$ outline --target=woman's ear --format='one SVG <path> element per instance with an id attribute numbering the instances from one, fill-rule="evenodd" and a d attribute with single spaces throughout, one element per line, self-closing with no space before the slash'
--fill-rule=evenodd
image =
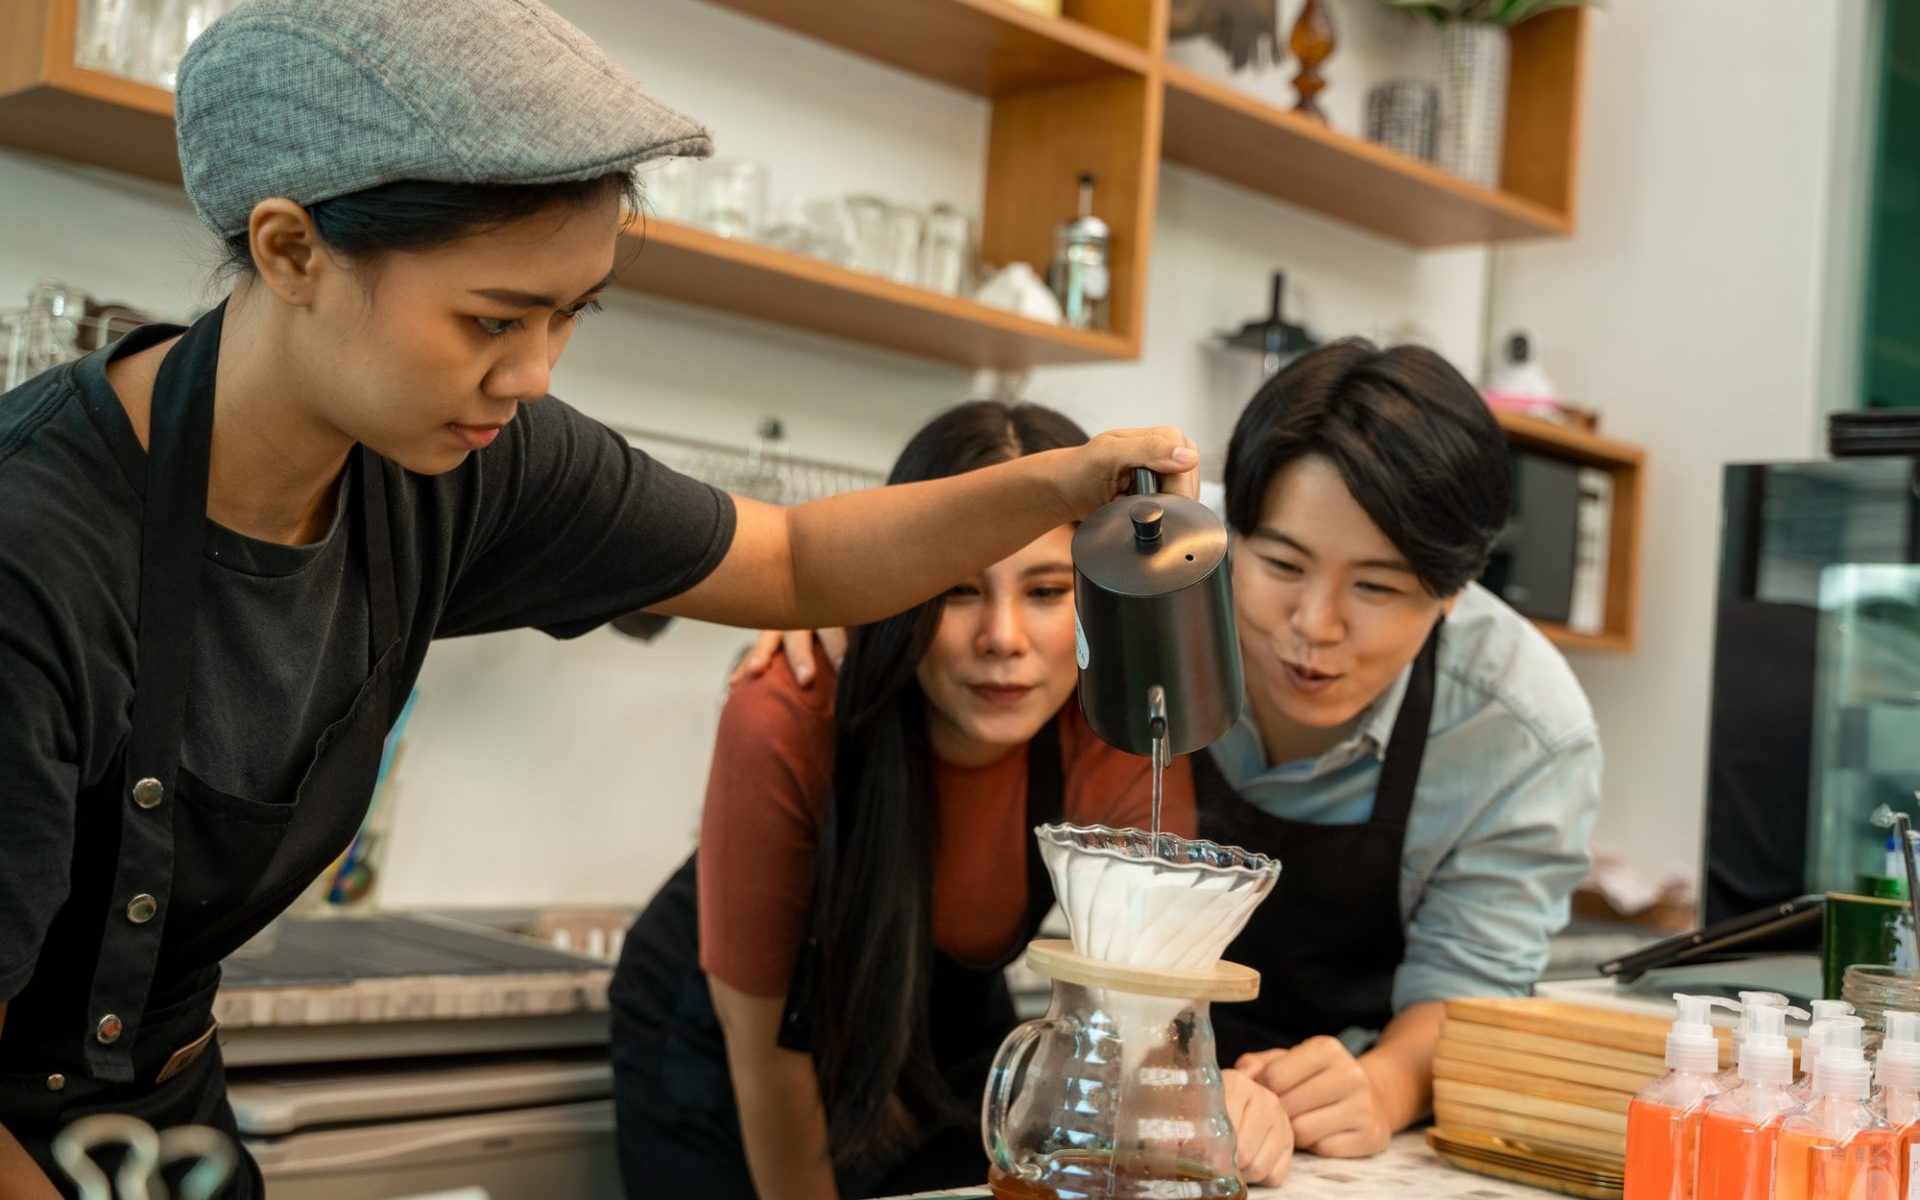
<path id="1" fill-rule="evenodd" d="M 249 246 L 258 279 L 282 301 L 296 308 L 312 305 L 317 277 L 330 263 L 310 214 L 301 206 L 286 198 L 271 198 L 256 204 L 249 217 Z"/>

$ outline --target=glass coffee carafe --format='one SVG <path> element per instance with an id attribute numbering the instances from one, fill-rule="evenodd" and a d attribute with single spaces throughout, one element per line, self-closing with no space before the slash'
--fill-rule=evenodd
<path id="1" fill-rule="evenodd" d="M 1258 972 L 1219 958 L 1274 883 L 1280 866 L 1274 859 L 1209 842 L 1098 827 L 1046 826 L 1036 831 L 1073 937 L 1071 941 L 1037 941 L 1028 950 L 1028 965 L 1054 981 L 1049 1014 L 1014 1030 L 994 1061 L 983 1106 L 982 1129 L 994 1195 L 1002 1200 L 1231 1200 L 1244 1196 L 1208 1012 L 1211 1002 L 1252 1000 L 1258 993 Z"/>

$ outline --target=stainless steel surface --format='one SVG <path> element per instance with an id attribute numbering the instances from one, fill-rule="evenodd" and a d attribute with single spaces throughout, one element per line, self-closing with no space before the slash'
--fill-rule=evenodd
<path id="1" fill-rule="evenodd" d="M 1895 813 L 1894 818 L 1900 845 L 1906 880 L 1909 904 L 1914 917 L 1915 936 L 1920 936 L 1920 879 L 1916 869 L 1914 836 L 1908 816 L 1903 813 Z"/>
<path id="2" fill-rule="evenodd" d="M 1156 494 L 1157 482 L 1149 472 L 1137 472 L 1136 494 L 1112 500 L 1085 520 L 1073 538 L 1081 704 L 1089 724 L 1104 741 L 1142 756 L 1153 755 L 1155 714 L 1150 708 L 1152 688 L 1164 688 L 1167 755 L 1188 753 L 1209 744 L 1230 729 L 1241 709 L 1243 681 L 1232 603 L 1226 528 L 1212 511 L 1197 502 L 1173 494 Z"/>

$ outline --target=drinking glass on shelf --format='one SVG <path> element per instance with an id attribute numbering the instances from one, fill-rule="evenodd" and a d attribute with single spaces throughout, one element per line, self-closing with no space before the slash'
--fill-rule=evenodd
<path id="1" fill-rule="evenodd" d="M 890 207 L 886 220 L 886 260 L 884 273 L 893 282 L 917 286 L 921 281 L 920 273 L 923 235 L 926 222 L 924 214 L 917 208 L 900 205 Z"/>
<path id="2" fill-rule="evenodd" d="M 186 51 L 231 5 L 226 0 L 162 0 L 152 39 L 153 59 L 149 75 L 153 81 L 171 90 L 176 87 L 179 64 Z"/>
<path id="3" fill-rule="evenodd" d="M 172 90 L 175 86 L 180 62 L 186 50 L 190 0 L 149 0 L 145 6 L 150 18 L 140 42 L 140 56 L 133 72 L 136 78 Z"/>
<path id="4" fill-rule="evenodd" d="M 702 171 L 700 223 L 712 232 L 728 238 L 754 238 L 765 226 L 768 186 L 767 170 L 761 164 L 747 160 L 715 160 L 707 162 Z"/>
<path id="5" fill-rule="evenodd" d="M 81 323 L 85 319 L 86 297 L 84 293 L 51 280 L 41 280 L 29 294 L 25 322 L 25 370 L 29 376 L 76 357 L 80 354 Z"/>
<path id="6" fill-rule="evenodd" d="M 882 275 L 886 274 L 889 260 L 889 204 L 878 196 L 859 194 L 847 197 L 846 204 L 853 232 L 853 252 L 851 265 L 854 269 Z"/>
<path id="7" fill-rule="evenodd" d="M 642 167 L 641 186 L 646 209 L 662 219 L 692 224 L 699 219 L 701 160 L 682 157 L 660 159 Z"/>
<path id="8" fill-rule="evenodd" d="M 936 204 L 928 213 L 924 240 L 920 278 L 921 286 L 953 296 L 970 291 L 970 271 L 972 256 L 972 224 L 965 215 L 944 204 Z"/>
<path id="9" fill-rule="evenodd" d="M 816 255 L 816 239 L 811 228 L 791 200 L 776 203 L 773 213 L 761 236 L 762 242 L 773 248 L 803 255 Z"/>
<path id="10" fill-rule="evenodd" d="M 854 263 L 856 240 L 852 220 L 846 202 L 839 198 L 823 198 L 810 201 L 804 207 L 807 226 L 813 242 L 812 253 L 822 259 L 840 266 L 848 266 Z"/>
<path id="11" fill-rule="evenodd" d="M 75 62 L 83 67 L 125 77 L 135 77 L 135 50 L 144 39 L 148 23 L 140 20 L 136 0 L 83 0 L 79 17 L 75 54 Z"/>

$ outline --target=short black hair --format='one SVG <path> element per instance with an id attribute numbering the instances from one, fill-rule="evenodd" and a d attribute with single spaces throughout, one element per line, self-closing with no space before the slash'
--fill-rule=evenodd
<path id="1" fill-rule="evenodd" d="M 581 208 L 616 194 L 629 210 L 637 206 L 638 187 L 630 173 L 617 172 L 587 180 L 528 185 L 402 180 L 305 206 L 327 248 L 355 262 L 370 264 L 389 253 L 425 250 L 458 242 L 554 209 Z M 253 272 L 249 232 L 244 230 L 225 240 L 223 270 L 242 275 Z"/>
<path id="2" fill-rule="evenodd" d="M 1508 518 L 1511 488 L 1509 450 L 1500 426 L 1474 387 L 1442 356 L 1424 347 L 1405 345 L 1382 349 L 1362 338 L 1338 341 L 1299 357 L 1260 388 L 1237 422 L 1226 456 L 1225 483 L 1229 526 L 1245 537 L 1259 527 L 1268 487 L 1279 472 L 1299 459 L 1317 455 L 1336 469 L 1359 505 L 1406 558 L 1423 587 L 1435 597 L 1453 596 L 1484 571 L 1491 547 Z"/>

